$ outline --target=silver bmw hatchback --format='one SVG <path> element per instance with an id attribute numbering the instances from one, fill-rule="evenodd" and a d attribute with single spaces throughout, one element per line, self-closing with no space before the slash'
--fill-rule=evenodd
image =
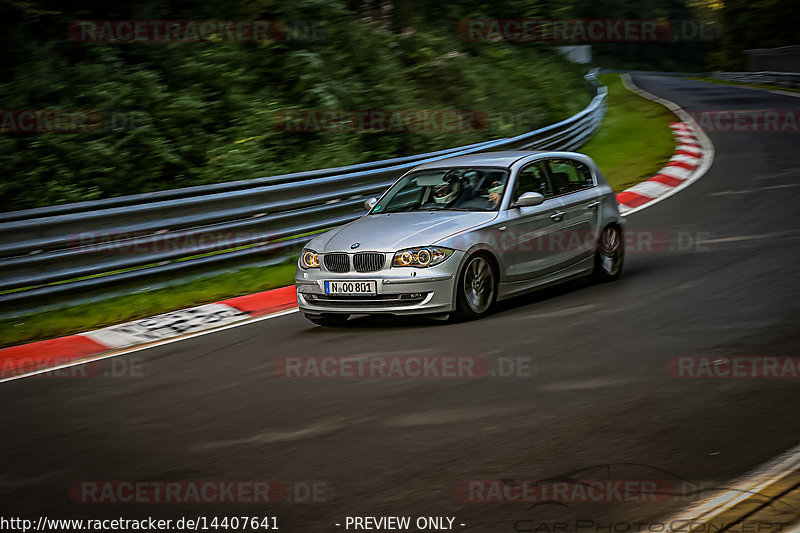
<path id="1" fill-rule="evenodd" d="M 379 199 L 366 200 L 368 211 L 363 217 L 313 238 L 300 254 L 295 281 L 299 309 L 315 324 L 330 326 L 343 324 L 353 314 L 423 314 L 438 318 L 474 319 L 490 314 L 495 302 L 570 279 L 590 275 L 601 282 L 619 278 L 624 262 L 623 221 L 614 192 L 595 163 L 586 155 L 570 152 L 502 151 L 451 157 L 417 166 L 399 178 Z"/>

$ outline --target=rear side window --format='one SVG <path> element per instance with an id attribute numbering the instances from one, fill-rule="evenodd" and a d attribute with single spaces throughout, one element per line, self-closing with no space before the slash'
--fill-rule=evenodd
<path id="1" fill-rule="evenodd" d="M 569 159 L 553 159 L 547 161 L 553 188 L 556 195 L 566 194 L 590 188 L 594 186 L 590 169 L 583 163 Z"/>

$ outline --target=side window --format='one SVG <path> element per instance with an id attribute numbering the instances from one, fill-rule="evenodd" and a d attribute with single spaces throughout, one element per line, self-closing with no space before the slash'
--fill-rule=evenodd
<path id="1" fill-rule="evenodd" d="M 589 168 L 581 162 L 569 159 L 553 159 L 547 161 L 550 172 L 550 176 L 555 194 L 558 195 L 570 193 L 590 188 L 594 185 Z"/>
<path id="2" fill-rule="evenodd" d="M 541 162 L 535 162 L 521 169 L 516 178 L 513 192 L 512 201 L 516 200 L 520 195 L 526 192 L 537 192 L 543 195 L 546 199 L 553 196 L 553 191 L 547 179 Z"/>

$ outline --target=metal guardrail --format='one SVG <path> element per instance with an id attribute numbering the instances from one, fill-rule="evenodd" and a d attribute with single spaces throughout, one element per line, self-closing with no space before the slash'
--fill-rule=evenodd
<path id="1" fill-rule="evenodd" d="M 712 72 L 707 75 L 711 77 L 722 80 L 748 84 L 760 84 L 775 85 L 796 88 L 800 88 L 800 73 L 794 72 L 783 72 L 763 71 L 761 72 Z"/>
<path id="2" fill-rule="evenodd" d="M 340 225 L 364 215 L 363 200 L 379 195 L 406 171 L 422 163 L 456 155 L 509 148 L 575 150 L 587 141 L 599 126 L 607 106 L 607 89 L 595 80 L 596 69 L 585 76 L 595 96 L 584 110 L 561 122 L 511 138 L 495 140 L 423 154 L 349 166 L 143 194 L 5 213 L 0 214 L 0 292 L 0 304 L 34 307 L 42 300 L 52 300 L 88 291 L 109 290 L 116 285 L 157 275 L 185 275 L 207 268 L 248 266 L 296 252 L 313 237 L 306 234 Z"/>

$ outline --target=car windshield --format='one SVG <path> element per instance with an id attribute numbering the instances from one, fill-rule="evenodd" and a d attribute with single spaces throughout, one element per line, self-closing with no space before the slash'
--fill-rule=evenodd
<path id="1" fill-rule="evenodd" d="M 499 209 L 509 174 L 505 169 L 495 168 L 473 168 L 459 167 L 419 171 L 409 174 L 395 184 L 372 210 L 370 214 L 402 212 L 445 210 L 468 211 L 495 211 Z"/>

